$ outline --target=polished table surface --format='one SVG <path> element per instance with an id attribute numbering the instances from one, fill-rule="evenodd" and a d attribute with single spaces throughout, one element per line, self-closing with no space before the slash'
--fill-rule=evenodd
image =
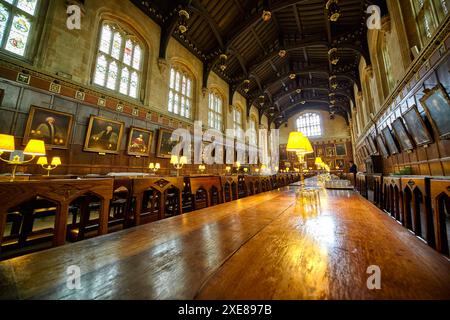
<path id="1" fill-rule="evenodd" d="M 296 202 L 295 193 L 298 187 L 292 187 L 261 194 L 131 229 L 7 261 L 0 263 L 0 299 L 450 299 L 450 262 L 374 206 L 352 191 L 321 191 L 321 206 L 319 210 Z M 367 285 L 367 268 L 373 265 L 379 266 L 381 271 L 381 290 L 368 290 Z M 67 267 L 78 265 L 82 273 L 80 290 L 69 290 Z"/>

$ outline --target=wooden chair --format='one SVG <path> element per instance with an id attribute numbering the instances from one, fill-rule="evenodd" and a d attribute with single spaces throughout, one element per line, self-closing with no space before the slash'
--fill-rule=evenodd
<path id="1" fill-rule="evenodd" d="M 367 175 L 363 173 L 358 173 L 357 176 L 357 189 L 362 196 L 366 198 L 368 197 L 367 188 Z"/>
<path id="2" fill-rule="evenodd" d="M 387 176 L 383 178 L 384 200 L 385 198 L 384 205 L 384 210 L 387 212 L 398 221 L 400 221 L 404 226 L 403 208 L 402 185 L 400 177 Z"/>
<path id="3" fill-rule="evenodd" d="M 245 180 L 245 176 L 243 175 L 239 175 L 238 178 L 238 198 L 240 199 L 248 196 L 248 191 L 247 186 Z"/>
<path id="4" fill-rule="evenodd" d="M 381 174 L 375 174 L 373 175 L 374 185 L 374 201 L 377 206 L 380 207 L 382 206 L 382 199 L 383 179 L 383 175 Z M 352 174 L 351 174 L 352 176 L 354 175 Z"/>
<path id="5" fill-rule="evenodd" d="M 0 203 L 0 251 L 4 249 L 4 239 L 5 229 L 7 222 L 12 223 L 12 232 L 17 234 L 19 223 L 24 230 L 21 236 L 22 238 L 21 243 L 34 236 L 32 223 L 38 213 L 34 204 L 31 208 L 28 204 L 36 200 L 43 200 L 54 205 L 54 223 L 51 228 L 51 242 L 50 246 L 60 246 L 65 244 L 67 232 L 67 223 L 69 215 L 69 207 L 72 202 L 84 195 L 94 195 L 100 199 L 100 204 L 98 222 L 97 234 L 100 235 L 106 234 L 108 230 L 108 217 L 109 203 L 112 198 L 113 186 L 113 179 L 89 179 L 85 180 L 50 180 L 45 183 L 41 181 L 28 181 L 6 182 L 0 183 L 0 197 L 2 200 Z M 8 219 L 8 212 L 15 208 L 20 208 L 22 204 L 25 204 L 25 209 L 28 222 L 20 220 L 16 213 Z M 49 211 L 45 209 L 47 215 Z"/>
<path id="6" fill-rule="evenodd" d="M 450 231 L 450 179 L 430 179 L 430 196 L 434 221 L 435 241 L 435 246 L 438 251 L 443 254 L 449 256 L 450 252 L 449 247 Z"/>
<path id="7" fill-rule="evenodd" d="M 239 199 L 238 198 L 238 177 L 236 176 L 220 176 L 220 177 L 222 188 L 223 195 L 222 196 L 223 202 L 228 202 Z"/>
<path id="8" fill-rule="evenodd" d="M 182 212 L 182 192 L 184 185 L 183 177 L 153 177 L 149 178 L 139 178 L 133 179 L 133 196 L 135 200 L 135 206 L 133 215 L 134 219 L 134 225 L 138 225 L 166 218 L 167 216 L 176 215 L 180 215 Z"/>
<path id="9" fill-rule="evenodd" d="M 404 225 L 418 236 L 426 240 L 430 246 L 435 247 L 434 230 L 433 219 L 431 211 L 430 190 L 430 182 L 428 177 L 403 177 L 402 179 L 403 217 Z"/>
<path id="10" fill-rule="evenodd" d="M 201 208 L 213 206 L 218 204 L 223 203 L 222 194 L 223 196 L 222 186 L 221 182 L 220 177 L 216 176 L 210 176 L 208 177 L 191 177 L 190 179 L 191 193 L 194 198 L 194 202 L 193 200 L 195 210 L 201 209 Z"/>
<path id="11" fill-rule="evenodd" d="M 109 225 L 110 229 L 116 227 L 114 226 L 121 225 L 123 229 L 131 226 L 132 215 L 130 215 L 132 211 L 133 179 L 127 178 L 114 178 L 113 194 L 113 198 L 110 203 L 109 220 Z"/>
<path id="12" fill-rule="evenodd" d="M 193 196 L 191 193 L 190 178 L 185 176 L 183 181 L 184 181 L 182 193 L 182 213 L 186 213 L 190 212 L 194 210 L 193 200 Z"/>

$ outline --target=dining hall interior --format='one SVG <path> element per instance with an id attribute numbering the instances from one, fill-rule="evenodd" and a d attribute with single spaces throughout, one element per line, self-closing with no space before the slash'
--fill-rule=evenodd
<path id="1" fill-rule="evenodd" d="M 0 0 L 0 300 L 450 300 L 450 0 L 107 0 Z"/>

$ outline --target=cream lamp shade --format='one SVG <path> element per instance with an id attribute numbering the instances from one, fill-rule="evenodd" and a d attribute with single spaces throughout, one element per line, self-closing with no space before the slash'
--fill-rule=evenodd
<path id="1" fill-rule="evenodd" d="M 14 136 L 2 134 L 0 134 L 0 152 L 13 152 L 15 151 L 15 147 Z"/>
<path id="2" fill-rule="evenodd" d="M 161 167 L 160 168 L 160 163 L 156 163 L 155 165 L 155 169 L 160 169 Z"/>
<path id="3" fill-rule="evenodd" d="M 150 169 L 154 169 L 155 168 L 155 164 L 154 163 L 150 163 L 149 166 Z"/>
<path id="4" fill-rule="evenodd" d="M 171 156 L 170 164 L 178 164 L 178 157 L 174 155 Z"/>
<path id="5" fill-rule="evenodd" d="M 180 164 L 186 165 L 187 163 L 187 157 L 186 156 L 182 156 L 180 159 Z"/>
<path id="6" fill-rule="evenodd" d="M 48 163 L 47 157 L 40 157 L 37 162 L 38 165 L 47 165 Z"/>
<path id="7" fill-rule="evenodd" d="M 310 142 L 308 138 L 303 135 L 303 133 L 299 132 L 291 132 L 289 136 L 288 145 L 287 143 L 287 148 L 286 148 L 288 152 L 294 152 L 298 153 L 305 154 L 313 153 L 314 151 Z"/>
<path id="8" fill-rule="evenodd" d="M 28 143 L 23 152 L 25 155 L 38 156 L 45 156 L 46 154 L 45 144 L 44 141 L 31 139 Z"/>
<path id="9" fill-rule="evenodd" d="M 54 157 L 52 160 L 51 165 L 54 166 L 60 166 L 62 164 L 61 159 L 60 157 Z"/>

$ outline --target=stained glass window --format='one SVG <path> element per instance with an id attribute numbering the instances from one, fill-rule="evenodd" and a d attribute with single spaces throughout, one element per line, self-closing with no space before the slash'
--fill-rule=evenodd
<path id="1" fill-rule="evenodd" d="M 322 135 L 321 120 L 320 115 L 316 113 L 308 113 L 301 115 L 297 120 L 297 129 L 298 131 L 303 133 L 305 136 L 310 137 L 317 137 Z"/>
<path id="2" fill-rule="evenodd" d="M 192 81 L 190 77 L 184 72 L 180 69 L 172 67 L 170 72 L 169 91 L 168 107 L 168 111 L 186 118 L 191 118 L 192 98 Z"/>
<path id="3" fill-rule="evenodd" d="M 220 96 L 216 93 L 214 92 L 210 92 L 209 97 L 209 106 L 208 119 L 209 127 L 220 131 L 222 130 L 222 100 Z"/>
<path id="4" fill-rule="evenodd" d="M 104 22 L 101 31 L 96 66 L 93 83 L 106 88 L 136 99 L 138 96 L 140 80 L 142 71 L 141 66 L 142 51 L 138 41 L 135 36 L 129 33 L 116 24 L 108 22 Z"/>
<path id="5" fill-rule="evenodd" d="M 2 49 L 19 56 L 25 57 L 29 46 L 29 40 L 35 28 L 39 1 L 37 0 L 0 0 L 0 44 Z"/>

